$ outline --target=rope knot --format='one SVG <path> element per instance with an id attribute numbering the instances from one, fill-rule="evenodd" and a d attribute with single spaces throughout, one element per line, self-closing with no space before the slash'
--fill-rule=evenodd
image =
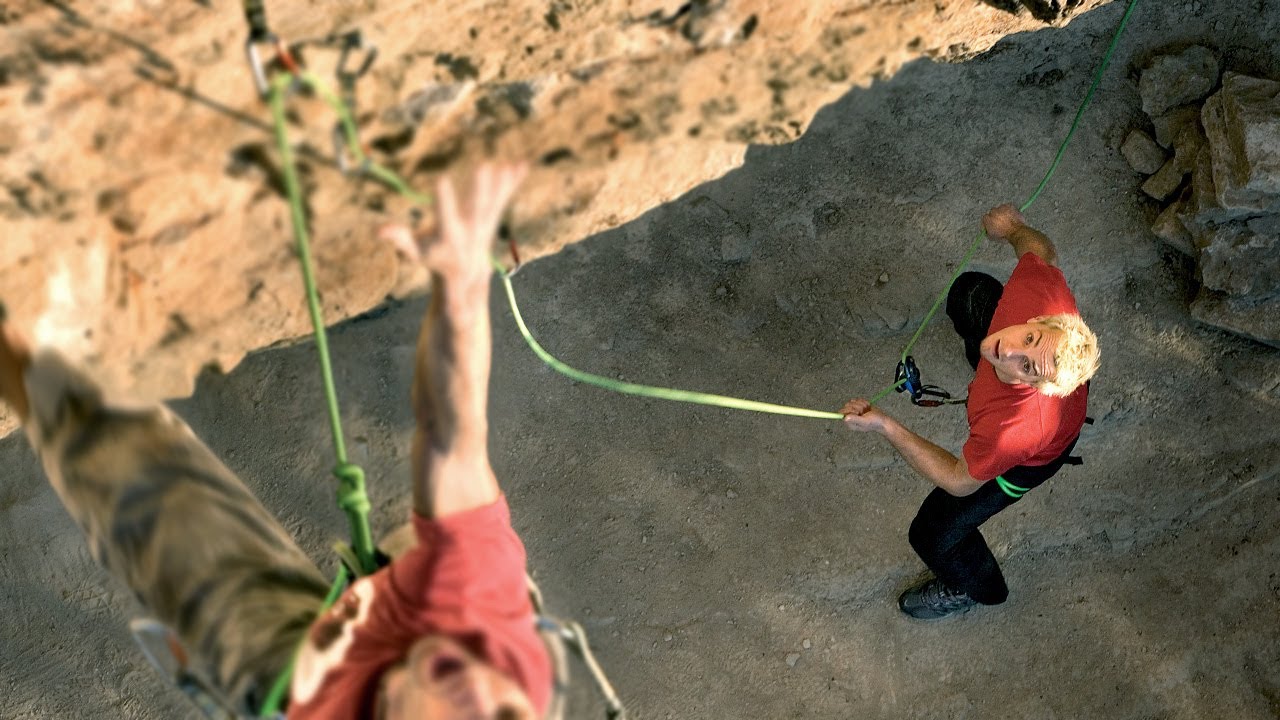
<path id="1" fill-rule="evenodd" d="M 350 463 L 339 463 L 333 468 L 332 473 L 339 481 L 337 493 L 337 501 L 340 508 L 347 512 L 367 513 L 372 507 L 365 491 L 365 476 L 363 470 L 357 465 Z"/>

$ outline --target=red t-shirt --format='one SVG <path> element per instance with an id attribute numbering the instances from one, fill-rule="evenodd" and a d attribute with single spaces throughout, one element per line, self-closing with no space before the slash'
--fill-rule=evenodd
<path id="1" fill-rule="evenodd" d="M 517 682 L 541 715 L 549 703 L 553 678 L 547 651 L 536 630 L 526 582 L 526 557 L 523 544 L 513 530 L 505 497 L 490 505 L 434 520 L 414 515 L 413 522 L 419 544 L 379 572 L 356 581 L 332 608 L 314 623 L 296 665 L 291 686 L 289 720 L 370 718 L 383 671 L 402 660 L 415 642 L 425 635 L 446 635 Z"/>
<path id="2" fill-rule="evenodd" d="M 1010 385 L 999 380 L 992 365 L 982 357 L 970 386 L 967 407 L 970 435 L 962 449 L 969 473 L 975 480 L 988 481 L 1018 465 L 1036 466 L 1048 464 L 1062 454 L 1080 432 L 1086 415 L 1087 389 L 1084 385 L 1065 398 L 1048 397 L 1027 385 Z M 1078 314 L 1076 303 L 1061 271 L 1033 253 L 1024 253 L 1005 287 L 988 330 L 992 333 L 1043 315 Z"/>

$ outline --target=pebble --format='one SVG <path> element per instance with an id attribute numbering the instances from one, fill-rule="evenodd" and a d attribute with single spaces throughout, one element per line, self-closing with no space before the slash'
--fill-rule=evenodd
<path id="1" fill-rule="evenodd" d="M 889 274 L 886 272 L 882 272 L 878 278 L 878 281 L 881 285 L 889 282 L 890 278 Z"/>
<path id="2" fill-rule="evenodd" d="M 674 638 L 671 634 L 666 634 L 664 637 L 664 641 L 669 642 Z"/>
<path id="3" fill-rule="evenodd" d="M 806 650 L 811 649 L 812 645 L 810 640 L 806 638 L 802 642 L 802 648 Z"/>
<path id="4" fill-rule="evenodd" d="M 726 497 L 729 499 L 736 499 L 739 495 L 733 490 L 731 489 L 726 492 Z"/>
<path id="5" fill-rule="evenodd" d="M 801 656 L 799 653 L 791 653 L 786 656 L 785 661 L 790 668 L 794 668 Z"/>

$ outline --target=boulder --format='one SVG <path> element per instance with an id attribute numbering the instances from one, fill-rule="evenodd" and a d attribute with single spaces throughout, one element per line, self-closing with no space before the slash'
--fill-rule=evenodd
<path id="1" fill-rule="evenodd" d="M 1168 159 L 1159 170 L 1142 184 L 1141 189 L 1149 196 L 1159 201 L 1165 201 L 1175 193 L 1181 186 L 1187 174 L 1187 169 L 1175 158 Z"/>
<path id="2" fill-rule="evenodd" d="M 1195 240 L 1202 245 L 1199 264 L 1202 286 L 1191 306 L 1191 316 L 1202 322 L 1280 348 L 1280 215 L 1267 215 L 1244 221 L 1237 221 L 1201 231 Z"/>
<path id="3" fill-rule="evenodd" d="M 1200 253 L 1200 274 L 1204 286 L 1242 301 L 1255 303 L 1280 299 L 1280 215 L 1268 215 L 1246 221 L 1221 225 L 1206 234 L 1206 241 Z"/>
<path id="4" fill-rule="evenodd" d="M 1280 211 L 1280 82 L 1251 77 L 1229 72 L 1224 75 L 1223 88 L 1208 99 L 1203 107 L 1202 120 L 1211 150 L 1212 170 L 1218 203 L 1222 208 L 1250 214 Z"/>
<path id="5" fill-rule="evenodd" d="M 1200 124 L 1201 104 L 1189 104 L 1179 106 L 1151 118 L 1155 134 L 1155 141 L 1162 147 L 1172 149 L 1175 139 L 1183 133 L 1187 125 L 1191 123 Z"/>
<path id="6" fill-rule="evenodd" d="M 1195 102 L 1207 96 L 1217 85 L 1220 69 L 1219 60 L 1213 51 L 1203 46 L 1193 45 L 1180 53 L 1157 56 L 1140 75 L 1139 90 L 1142 101 L 1142 109 L 1151 117 L 1159 116 L 1175 106 Z"/>
<path id="7" fill-rule="evenodd" d="M 1202 288 L 1190 309 L 1192 317 L 1201 322 L 1280 349 L 1280 300 L 1254 303 L 1233 298 Z"/>
<path id="8" fill-rule="evenodd" d="M 1167 158 L 1166 153 L 1145 131 L 1135 129 L 1129 133 L 1121 147 L 1121 152 L 1132 169 L 1140 173 L 1148 175 L 1155 173 L 1163 166 Z"/>
<path id="9" fill-rule="evenodd" d="M 1162 241 L 1171 247 L 1186 255 L 1195 257 L 1196 253 L 1192 235 L 1188 230 L 1182 218 L 1186 213 L 1192 189 L 1189 188 L 1183 192 L 1181 197 L 1166 207 L 1155 220 L 1152 227 L 1152 232 Z"/>

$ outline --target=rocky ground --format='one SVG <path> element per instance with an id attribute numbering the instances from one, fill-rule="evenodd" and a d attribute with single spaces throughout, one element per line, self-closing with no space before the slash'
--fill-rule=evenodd
<path id="1" fill-rule="evenodd" d="M 837 422 L 758 415 L 636 399 L 572 383 L 543 366 L 524 346 L 496 290 L 492 453 L 550 607 L 584 622 L 605 667 L 637 718 L 1273 718 L 1280 714 L 1280 358 L 1275 348 L 1197 322 L 1188 308 L 1200 289 L 1193 262 L 1156 239 L 1150 229 L 1161 209 L 1118 150 L 1130 132 L 1145 123 L 1138 78 L 1151 58 L 1196 43 L 1213 49 L 1228 69 L 1280 80 L 1280 9 L 1270 2 L 1141 4 L 1084 124 L 1029 220 L 1057 241 L 1062 266 L 1103 346 L 1104 367 L 1095 381 L 1080 468 L 1069 468 L 984 528 L 1011 581 L 1010 602 L 931 625 L 904 618 L 893 601 L 923 570 L 906 543 L 906 528 L 928 487 L 880 439 L 849 433 Z M 987 206 L 1026 198 L 1044 173 L 1124 8 L 1114 2 L 1059 29 L 1011 36 L 974 61 L 951 66 L 922 60 L 825 108 L 795 143 L 749 149 L 742 167 L 632 221 L 530 265 L 514 278 L 525 316 L 544 346 L 573 366 L 626 379 L 826 409 L 890 383 L 898 353 L 954 269 Z M 0 441 L 0 598 L 4 718 L 196 717 L 144 664 L 123 626 L 137 610 L 127 593 L 96 567 L 19 437 Z M 345 532 L 327 474 L 330 456 L 312 347 L 306 344 L 254 353 L 231 375 L 204 375 L 194 397 L 175 406 L 324 564 L 330 539 Z M 387 529 L 407 513 L 405 450 L 412 421 L 406 401 L 420 297 L 342 324 L 331 337 L 353 455 L 369 470 L 377 530 Z M 929 381 L 960 391 L 969 373 L 945 318 L 932 322 L 914 351 Z M 882 405 L 923 435 L 955 450 L 965 437 L 961 409 L 917 409 L 895 394 Z M 980 250 L 972 266 L 1004 277 L 1014 264 L 1007 246 Z M 584 692 L 571 717 L 599 717 Z"/>

